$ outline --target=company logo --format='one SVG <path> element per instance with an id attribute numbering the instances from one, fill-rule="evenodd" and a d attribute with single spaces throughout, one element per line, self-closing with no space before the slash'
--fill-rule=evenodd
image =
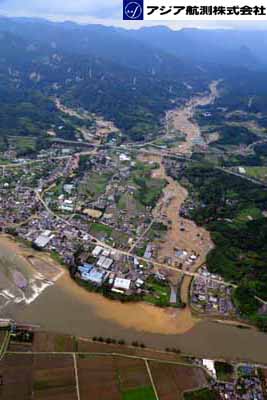
<path id="1" fill-rule="evenodd" d="M 143 20 L 144 18 L 144 13 L 143 8 L 144 10 L 143 0 L 123 0 L 123 19 L 126 20 Z"/>

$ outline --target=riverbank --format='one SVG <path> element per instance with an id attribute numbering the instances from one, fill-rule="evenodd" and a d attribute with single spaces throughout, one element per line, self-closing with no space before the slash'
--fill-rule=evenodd
<path id="1" fill-rule="evenodd" d="M 163 309 L 143 302 L 131 303 L 122 303 L 118 301 L 108 299 L 97 293 L 90 293 L 71 279 L 67 270 L 58 264 L 46 253 L 36 251 L 17 242 L 12 237 L 0 235 L 0 251 L 1 255 L 6 254 L 13 258 L 15 264 L 17 259 L 18 267 L 31 268 L 34 265 L 43 266 L 43 273 L 47 272 L 49 266 L 53 266 L 57 274 L 57 278 L 54 282 L 55 288 L 47 288 L 47 292 L 53 297 L 55 291 L 61 290 L 65 298 L 69 297 L 73 299 L 77 305 L 81 304 L 90 306 L 90 311 L 94 313 L 101 318 L 114 321 L 127 329 L 131 327 L 140 331 L 144 330 L 149 332 L 167 334 L 184 333 L 193 327 L 195 320 L 190 317 L 188 311 L 174 308 Z M 3 315 L 11 309 L 13 313 L 18 303 L 8 306 Z M 18 308 L 23 309 L 22 303 Z M 35 298 L 37 304 L 40 299 Z"/>

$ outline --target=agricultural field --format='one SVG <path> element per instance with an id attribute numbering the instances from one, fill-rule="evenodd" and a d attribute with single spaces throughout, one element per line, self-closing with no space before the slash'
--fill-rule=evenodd
<path id="1" fill-rule="evenodd" d="M 157 362 L 149 362 L 150 368 L 160 400 L 183 400 L 183 395 L 184 391 L 188 391 L 201 388 L 207 386 L 207 378 L 204 372 L 201 368 L 195 367 L 190 367 L 179 365 L 164 364 Z"/>
<path id="2" fill-rule="evenodd" d="M 133 177 L 132 177 L 134 184 L 138 186 L 138 190 L 135 195 L 136 199 L 143 205 L 153 208 L 156 204 L 161 195 L 166 183 L 165 179 L 156 179 L 152 177 L 152 171 L 158 167 L 156 163 L 149 165 L 144 164 L 138 161 L 133 172 Z"/>
<path id="3" fill-rule="evenodd" d="M 113 400 L 154 400 L 156 399 L 145 364 L 143 360 L 136 360 L 117 357 L 96 356 L 80 355 L 78 359 L 78 369 L 81 400 L 87 399 L 90 392 L 90 400 L 104 400 L 107 398 Z"/>
<path id="4" fill-rule="evenodd" d="M 238 222 L 243 223 L 250 220 L 250 221 L 264 217 L 262 212 L 259 208 L 255 207 L 249 207 L 244 209 L 237 215 L 236 219 L 235 217 L 235 222 Z"/>
<path id="5" fill-rule="evenodd" d="M 91 235 L 101 240 L 101 239 L 105 238 L 107 243 L 116 247 L 118 246 L 121 247 L 122 245 L 127 246 L 128 240 L 129 240 L 129 236 L 123 232 L 120 232 L 120 231 L 109 226 L 101 223 L 94 222 L 90 224 L 90 228 L 89 230 Z"/>
<path id="6" fill-rule="evenodd" d="M 34 334 L 33 349 L 34 352 L 74 352 L 76 349 L 76 338 L 68 335 L 55 334 L 43 332 L 38 332 Z"/>
<path id="7" fill-rule="evenodd" d="M 0 400 L 78 400 L 138 400 L 217 400 L 216 393 L 209 388 L 209 379 L 207 374 L 201 367 L 191 364 L 191 360 L 171 351 L 158 351 L 154 349 L 138 347 L 134 345 L 129 346 L 122 340 L 118 343 L 114 343 L 110 339 L 107 343 L 64 335 L 44 332 L 35 332 L 33 343 L 27 347 L 23 341 L 11 343 L 5 356 L 0 363 Z M 233 367 L 229 364 L 216 361 L 215 366 L 219 379 L 231 382 L 234 375 Z M 266 380 L 265 370 L 260 375 L 262 381 Z"/>
<path id="8" fill-rule="evenodd" d="M 117 206 L 119 210 L 129 211 L 131 214 L 132 216 L 132 213 L 143 212 L 145 212 L 145 207 L 136 199 L 135 198 L 133 194 L 125 193 L 118 197 Z"/>
<path id="9" fill-rule="evenodd" d="M 122 395 L 122 400 L 154 400 L 155 396 L 153 388 L 152 388 L 149 376 L 147 372 L 145 364 L 143 360 L 132 360 L 124 358 L 116 358 L 115 361 L 116 368 L 119 379 L 119 384 Z"/>
<path id="10" fill-rule="evenodd" d="M 74 370 L 73 357 L 70 355 L 34 355 L 33 370 L 33 390 L 35 399 L 58 400 L 71 400 L 77 398 L 76 389 L 76 383 Z"/>
<path id="11" fill-rule="evenodd" d="M 66 355 L 37 355 L 29 354 L 25 355 L 9 354 L 1 361 L 0 370 L 0 374 L 4 383 L 0 387 L 0 398 L 4 400 L 28 400 L 32 399 L 37 400 L 76 400 L 77 396 L 74 370 L 73 357 Z"/>
<path id="12" fill-rule="evenodd" d="M 37 140 L 35 137 L 27 136 L 10 136 L 8 139 L 9 146 L 12 146 L 16 151 L 19 156 L 23 156 L 28 154 L 33 153 L 37 150 Z"/>
<path id="13" fill-rule="evenodd" d="M 0 348 L 1 348 L 3 341 L 6 335 L 6 331 L 5 330 L 1 330 L 0 328 Z"/>
<path id="14" fill-rule="evenodd" d="M 79 383 L 81 400 L 85 400 L 88 396 L 89 391 L 91 400 L 103 400 L 107 398 L 111 400 L 117 400 L 121 399 L 120 393 L 118 385 L 118 378 L 114 367 L 114 363 L 113 359 L 109 357 L 107 358 L 96 356 L 98 357 L 86 357 L 81 355 L 77 360 L 78 364 Z"/>
<path id="15" fill-rule="evenodd" d="M 33 383 L 33 355 L 6 355 L 4 359 L 0 362 L 0 376 L 2 377 L 3 383 L 0 387 L 0 398 L 4 400 L 28 400 L 30 399 Z M 27 368 L 24 367 L 27 365 Z"/>

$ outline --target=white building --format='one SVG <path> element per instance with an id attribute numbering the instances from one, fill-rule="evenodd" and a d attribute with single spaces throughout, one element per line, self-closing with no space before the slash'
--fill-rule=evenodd
<path id="1" fill-rule="evenodd" d="M 116 289 L 122 290 L 126 291 L 130 289 L 131 281 L 131 280 L 117 277 L 116 279 L 115 277 L 114 286 L 112 286 Z"/>
<path id="2" fill-rule="evenodd" d="M 203 365 L 214 378 L 218 378 L 217 377 L 215 366 L 215 361 L 207 359 L 203 359 L 203 361 L 202 359 Z"/>
<path id="3" fill-rule="evenodd" d="M 97 257 L 102 253 L 103 249 L 101 246 L 96 246 L 92 252 L 92 255 L 95 257 Z"/>
<path id="4" fill-rule="evenodd" d="M 98 261 L 97 263 L 97 267 L 98 266 L 105 269 L 109 269 L 113 263 L 113 260 L 107 257 L 101 256 Z"/>
<path id="5" fill-rule="evenodd" d="M 47 231 L 49 230 L 45 231 L 40 235 L 37 237 L 34 243 L 38 248 L 42 249 L 46 247 L 48 243 L 52 240 L 54 236 L 53 233 L 51 236 L 51 231 Z"/>

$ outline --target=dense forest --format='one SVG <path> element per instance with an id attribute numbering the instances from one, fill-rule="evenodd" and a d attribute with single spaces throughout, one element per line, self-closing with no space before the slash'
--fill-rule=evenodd
<path id="1" fill-rule="evenodd" d="M 211 148 L 223 150 L 231 150 L 231 146 L 247 146 L 253 143 L 267 138 L 267 77 L 265 69 L 253 70 L 243 68 L 235 69 L 223 68 L 222 71 L 224 78 L 220 83 L 219 88 L 219 95 L 213 104 L 199 108 L 196 117 L 197 122 L 200 124 L 202 132 L 206 134 L 213 132 L 217 132 L 220 137 L 211 143 Z M 267 156 L 264 147 L 258 146 L 255 151 L 254 165 L 261 164 L 260 156 Z M 246 165 L 251 165 L 253 157 L 250 157 L 246 160 L 241 158 L 240 161 Z M 234 162 L 234 158 L 230 161 Z"/>

